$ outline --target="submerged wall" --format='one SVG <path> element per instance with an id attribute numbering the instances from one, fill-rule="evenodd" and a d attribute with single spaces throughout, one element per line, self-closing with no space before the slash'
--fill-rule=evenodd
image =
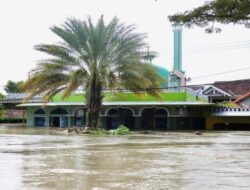
<path id="1" fill-rule="evenodd" d="M 223 116 L 219 117 L 220 116 L 216 117 L 207 117 L 206 120 L 206 129 L 213 130 L 250 130 L 250 117 L 221 117 Z"/>

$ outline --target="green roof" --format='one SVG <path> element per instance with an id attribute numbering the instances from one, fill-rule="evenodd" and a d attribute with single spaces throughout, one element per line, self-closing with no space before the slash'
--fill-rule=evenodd
<path id="1" fill-rule="evenodd" d="M 125 102 L 134 101 L 143 102 L 162 101 L 174 102 L 183 101 L 189 101 L 196 102 L 195 97 L 191 98 L 189 97 L 191 96 L 193 96 L 186 92 L 162 92 L 161 94 L 161 98 L 159 99 L 155 97 L 145 93 L 146 94 L 142 94 L 139 96 L 134 94 L 130 92 L 116 93 L 114 96 L 112 93 L 108 92 L 109 93 L 105 93 L 104 102 L 116 102 L 127 101 Z M 85 99 L 84 94 L 73 94 L 67 98 L 63 100 L 62 99 L 62 95 L 60 94 L 58 94 L 53 97 L 52 102 L 85 102 Z"/>

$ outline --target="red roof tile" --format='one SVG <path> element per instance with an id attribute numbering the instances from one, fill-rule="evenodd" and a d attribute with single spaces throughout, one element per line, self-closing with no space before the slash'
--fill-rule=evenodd
<path id="1" fill-rule="evenodd" d="M 250 90 L 250 79 L 246 79 L 244 80 L 227 81 L 217 81 L 212 84 L 213 85 L 218 88 L 228 93 L 233 95 L 234 96 L 241 96 L 249 92 Z"/>

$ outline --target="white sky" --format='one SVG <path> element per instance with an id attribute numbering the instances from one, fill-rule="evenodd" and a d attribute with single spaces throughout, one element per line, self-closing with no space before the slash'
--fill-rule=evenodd
<path id="1" fill-rule="evenodd" d="M 41 43 L 52 43 L 58 41 L 58 38 L 49 30 L 49 26 L 62 24 L 67 17 L 75 17 L 81 19 L 86 19 L 89 15 L 94 19 L 99 18 L 102 13 L 107 21 L 116 16 L 123 22 L 127 24 L 136 24 L 138 28 L 137 32 L 145 32 L 149 35 L 147 41 L 150 45 L 150 49 L 158 52 L 159 56 L 154 60 L 154 64 L 160 65 L 171 70 L 173 66 L 173 35 L 172 28 L 166 16 L 196 7 L 203 4 L 204 0 L 119 0 L 21 0 L 6 0 L 0 2 L 0 21 L 1 25 L 0 36 L 0 61 L 1 65 L 0 74 L 0 91 L 3 92 L 2 87 L 9 80 L 17 81 L 26 79 L 28 71 L 35 67 L 37 61 L 47 56 L 33 50 L 34 45 Z M 250 67 L 250 58 L 249 54 L 250 46 L 250 30 L 238 25 L 234 26 L 222 26 L 223 31 L 219 34 L 206 34 L 202 28 L 183 29 L 183 68 L 188 76 L 192 78 L 243 68 Z M 210 77 L 197 79 L 193 79 L 190 84 L 207 83 L 220 80 L 232 80 L 250 78 L 250 69 L 247 70 Z"/>

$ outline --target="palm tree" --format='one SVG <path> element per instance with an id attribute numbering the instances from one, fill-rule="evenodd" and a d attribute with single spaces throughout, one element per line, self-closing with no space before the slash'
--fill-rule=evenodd
<path id="1" fill-rule="evenodd" d="M 47 59 L 41 60 L 34 69 L 29 72 L 29 79 L 25 82 L 24 89 L 32 97 L 38 94 L 43 94 L 44 100 L 48 102 L 56 93 L 63 92 L 63 98 L 67 97 L 78 88 L 83 88 L 85 93 L 87 112 L 87 126 L 91 128 L 96 128 L 104 94 L 104 92 L 108 89 L 114 92 L 122 88 L 128 89 L 140 95 L 140 90 L 159 87 L 162 80 L 151 64 L 147 64 L 142 60 L 145 55 L 145 48 L 146 44 L 144 41 L 147 35 L 140 33 L 135 33 L 136 26 L 132 25 L 127 26 L 119 22 L 118 18 L 114 18 L 106 25 L 102 16 L 94 26 L 90 17 L 87 21 L 83 21 L 73 18 L 67 19 L 63 25 L 59 26 L 54 26 L 50 29 L 61 38 L 60 42 L 53 44 L 46 44 L 36 45 L 35 49 L 50 55 Z M 159 96 L 159 91 L 148 91 L 149 94 Z"/>

